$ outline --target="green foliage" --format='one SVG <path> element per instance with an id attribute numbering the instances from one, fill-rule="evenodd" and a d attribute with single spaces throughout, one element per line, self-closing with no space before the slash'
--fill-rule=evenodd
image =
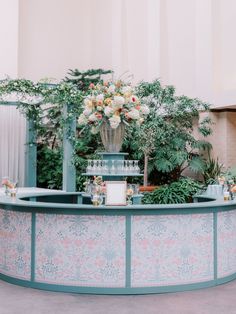
<path id="1" fill-rule="evenodd" d="M 90 159 L 99 159 L 99 158 L 96 154 L 96 150 L 99 150 L 101 143 L 99 139 L 95 138 L 88 130 L 82 133 L 82 134 L 78 132 L 75 143 L 74 144 L 74 154 L 73 161 L 76 167 L 77 175 L 76 186 L 77 184 L 77 191 L 83 191 L 84 189 L 84 183 L 87 178 L 85 176 L 81 176 L 81 173 L 84 172 L 87 165 L 87 160 Z"/>
<path id="2" fill-rule="evenodd" d="M 37 183 L 39 187 L 62 188 L 62 155 L 61 148 L 63 129 L 66 128 L 67 136 L 75 148 L 74 155 L 74 162 L 77 168 L 77 176 L 76 183 L 79 190 L 83 190 L 83 183 L 85 178 L 79 174 L 84 170 L 87 158 L 93 158 L 94 152 L 100 143 L 86 134 L 82 139 L 79 130 L 76 137 L 67 126 L 70 121 L 77 118 L 81 110 L 81 104 L 90 83 L 96 83 L 102 80 L 103 75 L 112 73 L 112 71 L 107 71 L 100 69 L 94 69 L 83 72 L 76 70 L 69 70 L 74 79 L 67 78 L 58 84 L 51 84 L 39 82 L 35 83 L 29 80 L 21 79 L 12 80 L 8 79 L 0 81 L 0 102 L 5 95 L 14 93 L 19 109 L 25 114 L 27 118 L 33 121 L 38 136 L 37 140 L 38 150 L 38 162 L 37 166 L 38 170 Z M 68 112 L 66 118 L 62 114 L 64 103 L 68 105 Z"/>
<path id="3" fill-rule="evenodd" d="M 225 171 L 222 171 L 221 174 L 221 176 L 224 176 L 226 180 L 227 183 L 230 184 L 235 184 L 236 182 L 236 166 L 234 166 L 229 168 Z"/>
<path id="4" fill-rule="evenodd" d="M 85 71 L 81 71 L 77 69 L 73 70 L 70 69 L 68 73 L 70 77 L 66 77 L 64 81 L 69 82 L 75 84 L 79 90 L 83 91 L 87 91 L 91 83 L 95 85 L 101 81 L 102 81 L 102 76 L 113 73 L 114 72 L 110 70 L 96 69 L 92 69 Z"/>
<path id="5" fill-rule="evenodd" d="M 37 176 L 38 186 L 45 188 L 56 189 L 62 189 L 62 153 L 61 149 L 52 149 L 46 146 L 40 145 L 38 145 L 37 158 Z"/>
<path id="6" fill-rule="evenodd" d="M 209 110 L 209 105 L 197 99 L 192 99 L 185 96 L 176 96 L 174 86 L 161 86 L 160 81 L 156 80 L 150 83 L 144 81 L 138 85 L 136 92 L 143 103 L 148 105 L 151 111 L 146 121 L 140 127 L 134 126 L 129 128 L 123 146 L 123 151 L 128 152 L 130 159 L 140 159 L 140 165 L 144 167 L 144 156 L 148 156 L 148 174 L 152 184 L 167 183 L 177 180 L 187 165 L 194 171 L 202 171 L 202 160 L 201 151 L 210 147 L 209 142 L 202 140 L 197 140 L 193 135 L 193 125 L 199 117 L 199 111 L 205 111 Z M 86 94 L 91 83 L 95 84 L 102 81 L 102 76 L 113 72 L 100 69 L 93 69 L 83 72 L 76 69 L 70 71 L 64 81 L 57 84 L 34 83 L 28 80 L 6 80 L 0 81 L 0 100 L 4 94 L 19 93 L 18 107 L 24 112 L 29 119 L 33 120 L 38 134 L 37 142 L 39 147 L 38 158 L 38 178 L 39 186 L 46 187 L 48 181 L 48 186 L 55 188 L 61 187 L 62 157 L 61 151 L 62 131 L 72 119 L 76 119 L 81 112 L 83 98 Z M 94 152 L 101 149 L 101 141 L 85 132 L 81 135 L 81 129 L 77 129 L 76 136 L 67 128 L 67 135 L 74 147 L 74 161 L 77 171 L 77 187 L 80 191 L 83 187 L 84 177 L 80 176 L 86 165 L 86 160 L 95 158 Z M 207 116 L 199 125 L 199 133 L 204 136 L 211 134 L 210 121 Z M 63 104 L 68 104 L 69 111 L 67 117 L 62 117 Z M 31 101 L 28 96 L 37 99 Z"/>
<path id="7" fill-rule="evenodd" d="M 164 185 L 149 193 L 145 193 L 142 201 L 143 201 L 144 204 L 168 204 L 187 203 L 192 201 L 192 197 L 197 193 L 203 189 L 203 185 L 189 178 L 181 178 L 179 180 L 168 185 Z"/>
<path id="8" fill-rule="evenodd" d="M 150 83 L 144 82 L 139 84 L 136 91 L 142 102 L 148 105 L 151 111 L 145 123 L 139 128 L 130 133 L 132 141 L 136 141 L 142 156 L 148 155 L 149 159 L 148 172 L 153 184 L 166 183 L 159 179 L 166 177 L 167 182 L 178 179 L 184 169 L 188 167 L 195 172 L 203 172 L 203 157 L 201 151 L 211 147 L 210 143 L 205 140 L 198 140 L 193 133 L 193 129 L 199 119 L 199 115 L 200 111 L 208 111 L 210 105 L 197 99 L 193 99 L 186 96 L 176 96 L 174 86 L 162 86 L 158 79 Z M 205 117 L 198 125 L 198 131 L 200 135 L 205 137 L 211 134 L 211 121 L 209 117 Z M 164 173 L 172 175 L 170 176 L 163 176 Z"/>
<path id="9" fill-rule="evenodd" d="M 206 185 L 210 184 L 214 184 L 218 182 L 218 177 L 220 177 L 222 175 L 224 166 L 219 162 L 218 158 L 215 159 L 210 156 L 210 151 L 208 151 L 208 157 L 204 162 L 204 168 L 202 174 Z"/>

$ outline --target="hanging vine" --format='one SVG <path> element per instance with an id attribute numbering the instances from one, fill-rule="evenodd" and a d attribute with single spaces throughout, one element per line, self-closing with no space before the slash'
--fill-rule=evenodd
<path id="1" fill-rule="evenodd" d="M 81 111 L 81 105 L 91 83 L 96 83 L 102 80 L 102 75 L 112 73 L 112 71 L 105 71 L 100 69 L 81 72 L 77 70 L 71 70 L 68 74 L 71 78 L 68 77 L 56 84 L 41 82 L 34 82 L 30 80 L 22 79 L 7 79 L 0 81 L 0 103 L 7 105 L 13 102 L 21 112 L 25 115 L 28 120 L 32 121 L 37 134 L 38 156 L 38 167 L 41 172 L 37 175 L 39 186 L 54 188 L 61 188 L 62 180 L 62 145 L 63 129 L 66 129 L 67 137 L 71 142 L 74 148 L 74 156 L 73 160 L 79 172 L 83 167 L 85 163 L 85 153 L 81 151 L 80 143 L 81 141 L 70 127 L 71 122 L 76 120 Z M 64 105 L 67 105 L 67 111 L 66 116 L 63 112 Z M 81 186 L 83 182 L 83 178 L 78 178 L 79 185 Z M 92 150 L 88 148 L 87 153 L 92 155 Z M 89 138 L 82 142 L 90 143 Z M 50 163 L 54 160 L 54 168 Z M 94 146 L 95 141 L 91 139 Z M 86 148 L 86 144 L 82 146 Z"/>

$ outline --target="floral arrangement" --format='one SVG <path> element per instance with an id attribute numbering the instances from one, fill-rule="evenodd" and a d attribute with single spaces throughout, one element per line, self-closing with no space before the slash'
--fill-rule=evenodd
<path id="1" fill-rule="evenodd" d="M 2 180 L 2 185 L 5 189 L 5 194 L 6 196 L 10 195 L 10 196 L 14 197 L 16 196 L 17 186 L 17 182 L 15 183 L 11 182 L 8 178 L 9 177 L 4 177 Z"/>
<path id="2" fill-rule="evenodd" d="M 89 194 L 104 194 L 106 191 L 106 185 L 104 181 L 103 181 L 101 176 L 94 176 L 92 180 L 88 179 L 90 180 L 85 181 L 84 185 L 85 187 L 85 191 Z"/>
<path id="3" fill-rule="evenodd" d="M 15 185 L 7 178 L 3 178 L 2 181 L 2 186 L 3 186 L 7 189 L 11 189 L 15 187 Z"/>
<path id="4" fill-rule="evenodd" d="M 103 194 L 106 192 L 106 186 L 104 181 L 103 181 L 101 176 L 94 176 L 93 181 L 94 188 L 96 193 Z"/>
<path id="5" fill-rule="evenodd" d="M 135 94 L 134 88 L 130 85 L 125 84 L 122 80 L 115 82 L 105 82 L 102 84 L 90 84 L 90 89 L 91 93 L 84 100 L 84 108 L 78 119 L 78 123 L 81 127 L 87 125 L 91 127 L 91 132 L 94 134 L 98 133 L 100 127 L 103 122 L 108 122 L 112 129 L 116 129 L 122 121 L 127 125 L 131 123 L 141 124 L 149 113 L 150 111 L 147 105 L 142 104 L 139 98 Z"/>

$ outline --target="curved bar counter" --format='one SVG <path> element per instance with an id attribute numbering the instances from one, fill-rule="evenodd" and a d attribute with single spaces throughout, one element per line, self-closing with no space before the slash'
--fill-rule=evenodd
<path id="1" fill-rule="evenodd" d="M 87 204 L 80 204 L 82 199 L 81 193 L 45 195 L 18 196 L 18 198 L 0 197 L 0 278 L 11 283 L 36 288 L 57 291 L 84 293 L 109 294 L 137 294 L 171 292 L 214 286 L 236 278 L 236 202 L 232 201 L 225 202 L 221 201 L 202 202 L 190 204 L 172 205 L 141 205 L 121 207 L 94 206 Z"/>

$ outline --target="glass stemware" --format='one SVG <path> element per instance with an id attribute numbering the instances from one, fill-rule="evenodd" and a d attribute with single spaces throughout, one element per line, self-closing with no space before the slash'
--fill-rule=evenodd
<path id="1" fill-rule="evenodd" d="M 113 159 L 112 162 L 110 171 L 113 175 L 115 172 L 115 162 Z"/>
<path id="2" fill-rule="evenodd" d="M 92 160 L 88 160 L 88 164 L 86 170 L 87 173 L 91 173 L 92 171 Z"/>
<path id="3" fill-rule="evenodd" d="M 134 173 L 140 173 L 140 169 L 138 164 L 138 160 L 134 160 Z"/>
<path id="4" fill-rule="evenodd" d="M 132 184 L 128 184 L 127 187 L 126 196 L 127 194 L 127 205 L 132 205 L 132 198 L 134 193 Z"/>

